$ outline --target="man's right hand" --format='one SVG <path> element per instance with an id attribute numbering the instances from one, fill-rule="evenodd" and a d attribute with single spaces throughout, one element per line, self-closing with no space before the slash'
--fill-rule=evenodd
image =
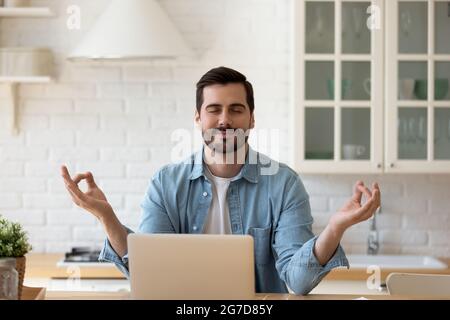
<path id="1" fill-rule="evenodd" d="M 114 212 L 106 197 L 100 188 L 96 184 L 91 172 L 87 172 L 82 174 L 78 174 L 72 179 L 66 166 L 61 166 L 61 174 L 64 180 L 66 188 L 70 194 L 74 203 L 78 206 L 88 211 L 98 218 L 102 222 L 107 219 L 115 216 Z M 88 188 L 87 192 L 82 192 L 78 185 L 82 180 L 86 180 Z"/>

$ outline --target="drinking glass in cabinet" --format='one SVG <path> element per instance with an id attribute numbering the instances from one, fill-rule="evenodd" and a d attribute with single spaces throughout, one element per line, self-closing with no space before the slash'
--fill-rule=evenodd
<path id="1" fill-rule="evenodd" d="M 399 14 L 398 18 L 399 24 L 398 28 L 399 32 L 398 37 L 398 41 L 399 53 L 404 54 L 423 54 L 427 53 L 428 31 L 428 6 L 427 1 L 413 2 L 399 2 Z"/>
<path id="2" fill-rule="evenodd" d="M 371 33 L 366 24 L 369 15 L 367 12 L 367 8 L 372 4 L 369 2 L 342 2 L 342 53 L 347 54 L 370 54 L 371 50 Z"/>
<path id="3" fill-rule="evenodd" d="M 443 2 L 435 2 L 435 54 L 450 54 L 450 43 L 449 39 L 450 21 L 450 2 L 447 1 Z"/>
<path id="4" fill-rule="evenodd" d="M 427 132 L 428 128 L 427 119 L 427 108 L 417 108 L 419 107 L 407 108 L 403 107 L 398 109 L 398 158 L 405 160 L 422 160 L 427 159 Z"/>
<path id="5" fill-rule="evenodd" d="M 334 27 L 335 25 L 334 2 L 320 2 L 306 1 L 306 30 L 305 34 L 306 38 L 305 45 L 305 49 L 306 53 L 313 54 L 334 53 Z"/>
<path id="6" fill-rule="evenodd" d="M 435 108 L 434 113 L 434 158 L 437 160 L 450 160 L 450 108 Z"/>

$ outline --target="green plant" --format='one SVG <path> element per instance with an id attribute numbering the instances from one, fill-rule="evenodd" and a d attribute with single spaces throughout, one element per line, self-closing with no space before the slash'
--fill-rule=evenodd
<path id="1" fill-rule="evenodd" d="M 0 216 L 0 257 L 19 257 L 23 256 L 31 250 L 32 246 L 29 244 L 27 235 L 20 224 L 9 221 L 5 217 Z"/>

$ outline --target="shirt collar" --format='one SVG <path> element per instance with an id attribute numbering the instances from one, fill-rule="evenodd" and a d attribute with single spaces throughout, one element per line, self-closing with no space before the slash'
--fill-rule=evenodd
<path id="1" fill-rule="evenodd" d="M 258 183 L 258 153 L 249 146 L 248 152 L 246 158 L 246 160 L 240 174 L 242 178 L 244 178 L 252 183 Z M 193 164 L 191 173 L 190 178 L 192 180 L 198 179 L 199 177 L 204 176 L 204 165 L 203 157 L 205 145 L 202 145 L 202 148 L 193 155 L 193 159 L 194 163 Z"/>

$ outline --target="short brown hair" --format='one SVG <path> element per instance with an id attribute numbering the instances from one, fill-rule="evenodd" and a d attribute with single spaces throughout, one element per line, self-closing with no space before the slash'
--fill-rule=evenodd
<path id="1" fill-rule="evenodd" d="M 202 76 L 196 86 L 197 89 L 196 94 L 196 107 L 199 114 L 203 103 L 203 89 L 208 86 L 216 84 L 240 83 L 244 85 L 246 93 L 246 99 L 250 109 L 250 113 L 252 114 L 254 110 L 254 99 L 253 88 L 251 84 L 247 79 L 245 75 L 235 70 L 223 66 L 216 68 L 212 69 Z"/>

